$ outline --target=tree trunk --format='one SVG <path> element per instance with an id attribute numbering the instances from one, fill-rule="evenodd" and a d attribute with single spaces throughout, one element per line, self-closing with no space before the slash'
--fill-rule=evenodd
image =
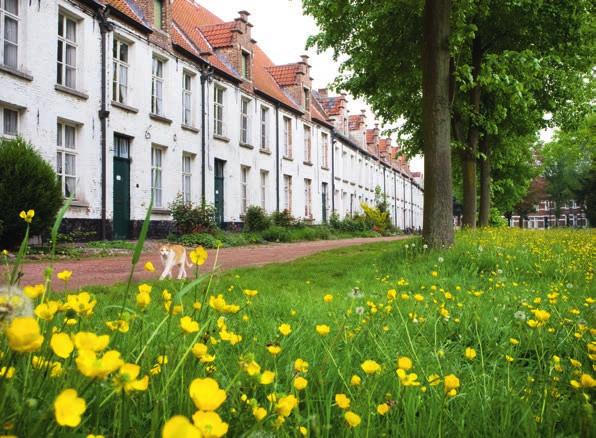
<path id="1" fill-rule="evenodd" d="M 422 113 L 423 147 L 425 162 L 425 178 L 423 228 L 423 238 L 430 247 L 443 247 L 452 245 L 454 237 L 452 196 L 450 111 L 449 96 L 449 44 L 451 0 L 425 0 L 424 12 L 422 65 L 423 87 L 423 104 Z"/>
<path id="2" fill-rule="evenodd" d="M 466 148 L 462 153 L 463 189 L 463 227 L 476 228 L 477 190 L 476 159 L 480 134 L 477 120 L 480 113 L 480 106 L 481 92 L 480 85 L 477 80 L 480 72 L 482 56 L 482 51 L 479 36 L 476 36 L 473 41 L 472 48 L 472 73 L 475 86 L 470 91 L 470 103 L 472 108 L 473 114 L 470 119 L 470 126 L 468 134 L 468 143 Z"/>
<path id="3" fill-rule="evenodd" d="M 480 159 L 480 198 L 479 221 L 480 227 L 485 227 L 489 225 L 490 211 L 490 200 L 491 168 L 490 151 L 487 134 L 480 140 L 480 151 L 482 155 Z"/>

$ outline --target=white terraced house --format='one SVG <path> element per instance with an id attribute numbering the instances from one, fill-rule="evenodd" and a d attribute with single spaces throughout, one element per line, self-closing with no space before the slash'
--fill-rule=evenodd
<path id="1" fill-rule="evenodd" d="M 345 96 L 329 96 L 326 90 L 313 90 L 308 56 L 295 63 L 275 65 L 252 38 L 248 12 L 243 11 L 232 21 L 223 21 L 192 0 L 0 0 L 0 136 L 21 136 L 30 141 L 55 168 L 65 197 L 75 197 L 64 223 L 64 231 L 83 231 L 97 238 L 129 238 L 137 236 L 152 194 L 154 199 L 150 236 L 165 236 L 173 226 L 168 206 L 180 193 L 187 202 L 207 201 L 216 205 L 218 222 L 223 226 L 241 223 L 247 207 L 258 204 L 269 212 L 286 210 L 313 223 L 325 223 L 333 211 L 343 216 L 360 212 L 360 202 L 373 202 L 377 185 L 387 197 L 393 223 L 400 228 L 419 229 L 422 222 L 422 180 L 410 171 L 407 162 L 389 140 L 380 138 L 378 128 L 367 129 L 364 115 L 348 115 Z"/>

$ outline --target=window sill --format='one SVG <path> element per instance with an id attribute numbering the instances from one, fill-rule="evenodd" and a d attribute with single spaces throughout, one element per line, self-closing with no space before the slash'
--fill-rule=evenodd
<path id="1" fill-rule="evenodd" d="M 247 143 L 239 142 L 239 146 L 244 148 L 252 150 L 253 148 L 254 150 L 254 146 L 251 145 Z"/>
<path id="2" fill-rule="evenodd" d="M 128 105 L 115 101 L 112 100 L 111 103 L 112 106 L 118 108 L 127 112 L 134 113 L 138 113 L 139 111 L 138 109 Z"/>
<path id="3" fill-rule="evenodd" d="M 90 97 L 87 94 L 77 90 L 58 84 L 55 85 L 55 90 L 58 91 L 62 92 L 81 99 L 86 100 Z"/>
<path id="4" fill-rule="evenodd" d="M 152 113 L 149 113 L 149 117 L 154 120 L 162 123 L 170 125 L 172 122 L 172 120 L 168 118 L 161 115 L 156 114 Z"/>
<path id="5" fill-rule="evenodd" d="M 89 204 L 86 202 L 81 201 L 73 200 L 70 205 L 70 208 L 89 208 Z"/>
<path id="6" fill-rule="evenodd" d="M 269 149 L 259 149 L 259 152 L 263 154 L 270 155 L 272 154 L 272 151 Z"/>
<path id="7" fill-rule="evenodd" d="M 199 129 L 189 125 L 183 124 L 181 124 L 181 128 L 188 131 L 195 133 L 199 133 L 200 132 Z"/>
<path id="8" fill-rule="evenodd" d="M 31 81 L 33 80 L 33 76 L 30 75 L 12 67 L 0 64 L 0 71 L 11 75 L 24 80 Z"/>
<path id="9" fill-rule="evenodd" d="M 327 171 L 328 171 L 330 170 L 331 169 L 325 166 L 321 166 L 321 169 Z"/>
<path id="10" fill-rule="evenodd" d="M 291 157 L 285 156 L 283 156 L 283 159 L 289 161 L 293 161 L 295 160 Z"/>
<path id="11" fill-rule="evenodd" d="M 213 134 L 213 138 L 227 143 L 228 142 L 231 140 L 227 137 L 221 135 L 215 134 Z"/>
<path id="12" fill-rule="evenodd" d="M 152 214 L 159 215 L 168 215 L 168 217 L 171 213 L 172 212 L 168 209 L 164 208 L 153 208 L 152 210 Z"/>
<path id="13" fill-rule="evenodd" d="M 303 164 L 307 166 L 313 166 L 313 163 L 310 161 L 303 161 Z"/>

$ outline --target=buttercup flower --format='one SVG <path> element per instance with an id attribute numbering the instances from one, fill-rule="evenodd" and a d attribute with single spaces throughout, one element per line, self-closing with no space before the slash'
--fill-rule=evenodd
<path id="1" fill-rule="evenodd" d="M 127 363 L 121 366 L 114 380 L 115 386 L 122 389 L 127 393 L 134 391 L 145 391 L 148 387 L 149 379 L 147 375 L 138 380 L 137 378 L 140 372 L 140 366 L 132 363 Z"/>
<path id="2" fill-rule="evenodd" d="M 360 425 L 361 421 L 361 420 L 360 416 L 351 411 L 347 411 L 344 415 L 344 418 L 349 426 L 352 428 L 358 427 Z"/>
<path id="3" fill-rule="evenodd" d="M 296 372 L 300 372 L 305 373 L 308 371 L 309 363 L 300 358 L 299 358 L 295 360 L 294 365 L 294 369 Z"/>
<path id="4" fill-rule="evenodd" d="M 405 357 L 399 357 L 397 363 L 397 367 L 402 370 L 406 371 L 410 370 L 413 366 L 412 360 L 408 357 L 403 356 Z"/>
<path id="5" fill-rule="evenodd" d="M 267 385 L 272 384 L 275 378 L 275 373 L 271 371 L 267 370 L 261 374 L 260 379 L 260 384 L 265 385 Z"/>
<path id="6" fill-rule="evenodd" d="M 444 384 L 444 388 L 445 394 L 451 397 L 455 396 L 457 394 L 457 390 L 460 386 L 460 381 L 455 375 L 451 374 L 446 376 L 445 375 Z"/>
<path id="7" fill-rule="evenodd" d="M 376 362 L 372 360 L 365 360 L 361 365 L 362 370 L 367 374 L 372 374 L 379 373 L 381 370 L 381 365 Z"/>
<path id="8" fill-rule="evenodd" d="M 329 294 L 327 294 L 323 297 L 323 301 L 326 303 L 328 303 L 332 302 L 333 298 L 333 295 Z"/>
<path id="9" fill-rule="evenodd" d="M 99 358 L 94 351 L 88 350 L 80 350 L 75 361 L 79 372 L 86 377 L 103 379 L 120 368 L 124 363 L 119 352 L 115 350 L 108 351 Z"/>
<path id="10" fill-rule="evenodd" d="M 54 353 L 58 356 L 62 358 L 68 358 L 72 352 L 74 348 L 74 346 L 69 335 L 65 333 L 54 333 L 50 341 L 50 345 Z"/>
<path id="11" fill-rule="evenodd" d="M 219 415 L 215 412 L 208 412 L 198 411 L 192 416 L 194 424 L 199 430 L 204 438 L 219 438 L 226 434 L 228 430 L 228 424 L 222 421 Z"/>
<path id="12" fill-rule="evenodd" d="M 348 409 L 350 406 L 350 400 L 345 394 L 341 393 L 335 395 L 335 401 L 338 406 L 342 409 Z"/>
<path id="13" fill-rule="evenodd" d="M 470 347 L 467 347 L 464 354 L 465 358 L 471 361 L 475 359 L 477 355 L 476 350 Z"/>
<path id="14" fill-rule="evenodd" d="M 319 335 L 324 336 L 328 335 L 330 332 L 330 328 L 328 325 L 322 324 L 320 325 L 316 325 L 316 331 Z"/>
<path id="15" fill-rule="evenodd" d="M 215 411 L 226 399 L 226 392 L 222 389 L 219 388 L 218 382 L 211 378 L 198 378 L 193 380 L 189 388 L 189 394 L 195 405 L 200 411 Z"/>
<path id="16" fill-rule="evenodd" d="M 35 308 L 34 312 L 37 317 L 44 320 L 49 321 L 53 319 L 56 313 L 59 309 L 59 302 L 51 300 L 53 301 L 48 301 L 40 304 Z"/>
<path id="17" fill-rule="evenodd" d="M 65 270 L 63 271 L 62 271 L 57 274 L 57 278 L 65 282 L 68 282 L 70 279 L 72 275 L 72 271 Z"/>
<path id="18" fill-rule="evenodd" d="M 295 377 L 293 383 L 294 387 L 299 391 L 303 390 L 307 387 L 308 383 L 307 379 L 301 376 L 297 376 L 299 377 Z"/>
<path id="19" fill-rule="evenodd" d="M 144 269 L 148 272 L 154 272 L 155 270 L 155 268 L 152 262 L 150 261 L 149 261 L 144 264 Z"/>
<path id="20" fill-rule="evenodd" d="M 357 375 L 353 375 L 350 380 L 351 385 L 356 386 L 360 385 L 361 383 L 361 378 Z"/>
<path id="21" fill-rule="evenodd" d="M 151 300 L 151 296 L 149 293 L 145 292 L 139 292 L 136 296 L 136 301 L 138 306 L 143 310 L 150 304 Z"/>
<path id="22" fill-rule="evenodd" d="M 19 217 L 28 223 L 31 223 L 33 218 L 35 215 L 35 211 L 31 209 L 26 212 L 25 211 L 21 211 L 19 214 Z"/>
<path id="23" fill-rule="evenodd" d="M 288 417 L 291 413 L 294 408 L 298 406 L 298 399 L 293 395 L 289 395 L 279 399 L 276 405 L 275 410 L 277 414 L 283 417 Z"/>
<path id="24" fill-rule="evenodd" d="M 257 295 L 258 293 L 258 291 L 257 290 L 245 289 L 243 291 L 244 295 L 251 298 Z"/>
<path id="25" fill-rule="evenodd" d="M 74 344 L 78 350 L 90 350 L 96 352 L 101 351 L 107 347 L 109 343 L 109 335 L 103 335 L 99 336 L 94 333 L 90 332 L 79 332 L 74 335 Z"/>
<path id="26" fill-rule="evenodd" d="M 180 322 L 180 326 L 183 331 L 187 333 L 195 333 L 199 331 L 199 324 L 188 316 L 185 316 L 181 318 Z"/>
<path id="27" fill-rule="evenodd" d="M 38 323 L 34 318 L 28 317 L 18 317 L 11 321 L 10 325 L 6 328 L 6 334 L 8 341 L 9 348 L 14 351 L 22 353 L 37 351 L 41 346 L 44 339 L 40 332 L 40 328 Z"/>
<path id="28" fill-rule="evenodd" d="M 31 299 L 35 299 L 42 295 L 46 292 L 46 288 L 44 284 L 39 284 L 31 286 L 26 286 L 23 288 L 23 292 L 27 297 Z"/>
<path id="29" fill-rule="evenodd" d="M 384 415 L 388 412 L 390 408 L 388 404 L 386 403 L 381 403 L 383 404 L 379 404 L 376 409 L 377 411 L 380 415 Z"/>
<path id="30" fill-rule="evenodd" d="M 3 378 L 10 379 L 14 376 L 15 372 L 15 368 L 14 367 L 10 367 L 8 368 L 5 366 L 4 366 L 0 368 L 0 378 Z"/>
<path id="31" fill-rule="evenodd" d="M 164 425 L 162 432 L 162 438 L 202 438 L 202 434 L 200 430 L 191 423 L 185 416 L 178 415 L 169 419 Z"/>
<path id="32" fill-rule="evenodd" d="M 189 256 L 191 260 L 194 265 L 200 266 L 204 264 L 208 257 L 208 255 L 204 248 L 201 245 L 194 250 L 189 253 Z"/>
<path id="33" fill-rule="evenodd" d="M 281 347 L 278 345 L 270 345 L 266 347 L 269 353 L 273 355 L 274 356 L 278 354 L 282 351 Z"/>
<path id="34" fill-rule="evenodd" d="M 267 410 L 265 408 L 261 407 L 254 407 L 252 411 L 253 415 L 256 419 L 257 421 L 261 421 L 265 418 L 267 414 Z"/>
<path id="35" fill-rule="evenodd" d="M 82 415 L 86 409 L 86 404 L 85 400 L 79 397 L 76 390 L 72 389 L 66 389 L 60 393 L 54 402 L 54 408 L 56 421 L 60 425 L 74 428 L 80 424 Z"/>
<path id="36" fill-rule="evenodd" d="M 283 323 L 278 328 L 279 332 L 284 336 L 288 336 L 292 331 L 291 327 L 289 324 Z"/>

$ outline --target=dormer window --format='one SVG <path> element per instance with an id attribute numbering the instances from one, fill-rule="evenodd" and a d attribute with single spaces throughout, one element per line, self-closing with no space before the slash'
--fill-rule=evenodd
<path id="1" fill-rule="evenodd" d="M 241 68 L 241 70 L 242 78 L 248 80 L 250 79 L 250 55 L 247 51 L 242 51 Z"/>
<path id="2" fill-rule="evenodd" d="M 159 29 L 163 29 L 163 0 L 153 0 L 154 10 L 154 27 Z"/>
<path id="3" fill-rule="evenodd" d="M 304 88 L 304 92 L 305 100 L 304 98 L 305 106 L 305 110 L 308 111 L 309 111 L 310 107 L 310 91 L 308 88 Z"/>

